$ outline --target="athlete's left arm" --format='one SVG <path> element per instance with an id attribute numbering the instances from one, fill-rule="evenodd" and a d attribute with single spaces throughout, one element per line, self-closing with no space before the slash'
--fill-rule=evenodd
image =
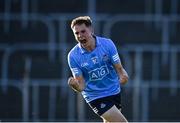
<path id="1" fill-rule="evenodd" d="M 123 67 L 121 63 L 115 63 L 117 64 L 113 64 L 115 69 L 116 69 L 116 71 L 120 79 L 120 83 L 122 84 L 126 84 L 127 83 L 129 78 L 127 73 L 125 69 Z"/>
<path id="2" fill-rule="evenodd" d="M 120 80 L 120 83 L 123 84 L 127 83 L 128 79 L 129 78 L 127 73 L 123 67 L 121 63 L 121 61 L 119 57 L 117 49 L 115 45 L 112 40 L 109 40 L 106 44 L 107 47 L 106 47 L 109 51 L 110 56 L 111 60 L 111 62 L 113 65 L 117 73 Z"/>

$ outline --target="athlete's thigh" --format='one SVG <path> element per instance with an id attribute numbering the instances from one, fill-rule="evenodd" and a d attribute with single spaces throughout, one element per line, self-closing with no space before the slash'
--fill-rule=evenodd
<path id="1" fill-rule="evenodd" d="M 112 107 L 107 111 L 103 114 L 101 116 L 102 118 L 109 122 L 127 122 L 127 120 L 126 119 L 116 106 L 115 105 Z"/>

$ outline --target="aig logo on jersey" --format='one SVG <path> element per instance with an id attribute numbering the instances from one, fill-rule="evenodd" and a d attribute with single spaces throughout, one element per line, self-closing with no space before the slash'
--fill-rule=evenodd
<path id="1" fill-rule="evenodd" d="M 109 75 L 109 71 L 107 67 L 108 66 L 102 66 L 102 67 L 95 69 L 89 72 L 89 75 L 90 81 L 94 81 L 103 79 L 108 73 Z"/>

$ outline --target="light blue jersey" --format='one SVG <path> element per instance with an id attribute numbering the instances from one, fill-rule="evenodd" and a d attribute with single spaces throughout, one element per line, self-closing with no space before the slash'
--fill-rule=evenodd
<path id="1" fill-rule="evenodd" d="M 90 52 L 89 52 L 82 48 L 80 44 L 78 44 L 69 52 L 68 57 L 68 63 L 73 75 L 73 76 L 77 76 L 81 75 L 84 77 L 86 86 L 82 94 L 87 103 L 91 101 L 99 98 L 117 94 L 118 93 L 119 93 L 121 89 L 120 88 L 119 79 L 117 74 L 113 66 L 113 64 L 120 63 L 120 59 L 116 48 L 114 44 L 110 39 L 99 37 L 96 36 L 96 46 L 94 50 Z"/>

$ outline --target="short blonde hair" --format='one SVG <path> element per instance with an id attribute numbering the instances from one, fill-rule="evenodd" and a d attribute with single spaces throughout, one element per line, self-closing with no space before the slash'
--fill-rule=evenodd
<path id="1" fill-rule="evenodd" d="M 92 25 L 92 21 L 90 17 L 88 16 L 80 16 L 72 20 L 71 25 L 71 30 L 75 25 L 79 25 L 84 24 L 88 27 Z"/>

